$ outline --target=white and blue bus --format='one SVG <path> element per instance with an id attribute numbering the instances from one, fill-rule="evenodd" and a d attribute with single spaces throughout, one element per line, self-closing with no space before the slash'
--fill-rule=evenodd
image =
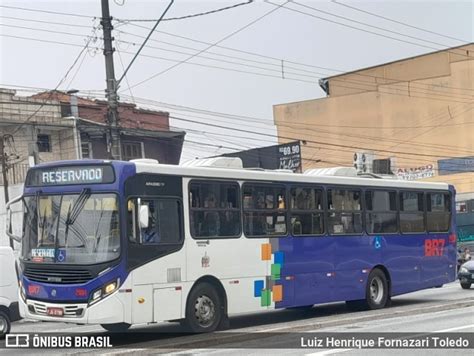
<path id="1" fill-rule="evenodd" d="M 125 330 L 132 325 L 181 320 L 194 332 L 212 331 L 225 325 L 229 315 L 273 309 L 311 306 L 318 303 L 342 301 L 375 309 L 389 305 L 391 297 L 452 282 L 456 277 L 455 190 L 448 184 L 320 175 L 238 169 L 164 165 L 144 160 L 130 162 L 83 160 L 42 164 L 29 170 L 23 195 L 7 204 L 9 212 L 12 204 L 22 202 L 24 206 L 23 236 L 12 236 L 21 241 L 20 272 L 20 311 L 23 318 L 84 324 L 101 324 L 106 330 Z"/>

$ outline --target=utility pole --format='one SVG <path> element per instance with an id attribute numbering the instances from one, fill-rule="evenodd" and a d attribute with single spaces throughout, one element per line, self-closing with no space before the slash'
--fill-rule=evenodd
<path id="1" fill-rule="evenodd" d="M 112 45 L 113 38 L 112 33 L 113 26 L 112 26 L 108 0 L 101 0 L 102 12 L 102 19 L 101 24 L 103 28 L 105 65 L 106 69 L 106 84 L 107 82 L 106 96 L 108 100 L 107 121 L 109 129 L 109 135 L 108 146 L 110 155 L 112 159 L 120 160 L 122 156 L 121 153 L 120 132 L 119 127 L 118 106 L 117 83 L 115 77 L 113 57 L 114 49 Z"/>
<path id="2" fill-rule="evenodd" d="M 8 173 L 7 175 L 8 167 L 8 157 L 6 153 L 5 148 L 6 141 L 13 137 L 9 134 L 5 134 L 0 137 L 0 154 L 2 174 L 3 180 L 4 192 L 4 196 L 5 206 L 8 201 L 9 201 L 8 180 Z M 13 250 L 14 246 L 14 242 L 10 237 L 10 246 Z"/>

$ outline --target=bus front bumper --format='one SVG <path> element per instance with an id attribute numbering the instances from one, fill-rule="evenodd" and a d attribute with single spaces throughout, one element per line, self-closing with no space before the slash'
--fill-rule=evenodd
<path id="1" fill-rule="evenodd" d="M 124 306 L 117 292 L 90 306 L 86 303 L 52 303 L 30 299 L 23 300 L 20 298 L 19 306 L 21 318 L 46 321 L 53 321 L 80 324 L 111 324 L 124 322 Z"/>

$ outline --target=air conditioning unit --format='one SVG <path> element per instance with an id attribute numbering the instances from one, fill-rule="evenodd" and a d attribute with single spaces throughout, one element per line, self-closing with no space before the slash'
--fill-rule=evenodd
<path id="1" fill-rule="evenodd" d="M 353 165 L 357 172 L 360 173 L 372 173 L 373 171 L 373 166 L 374 154 L 371 152 L 355 152 L 353 158 Z"/>

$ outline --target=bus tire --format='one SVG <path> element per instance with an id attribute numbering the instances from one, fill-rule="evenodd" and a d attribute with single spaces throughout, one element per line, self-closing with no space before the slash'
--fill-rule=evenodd
<path id="1" fill-rule="evenodd" d="M 125 323 L 117 323 L 113 324 L 101 324 L 101 327 L 110 332 L 118 333 L 121 332 L 125 332 L 130 328 L 131 324 Z"/>
<path id="2" fill-rule="evenodd" d="M 461 283 L 461 287 L 464 289 L 470 289 L 471 285 L 471 283 Z"/>
<path id="3" fill-rule="evenodd" d="M 10 332 L 11 324 L 9 316 L 4 311 L 0 310 L 0 339 L 6 338 L 4 336 Z"/>
<path id="4" fill-rule="evenodd" d="M 185 325 L 190 332 L 197 333 L 214 332 L 221 324 L 224 317 L 223 303 L 217 291 L 212 284 L 204 282 L 194 286 L 189 295 L 186 306 L 186 312 Z"/>
<path id="5" fill-rule="evenodd" d="M 383 271 L 377 268 L 372 270 L 368 278 L 366 288 L 366 297 L 365 302 L 367 309 L 371 310 L 384 308 L 386 306 L 389 296 L 388 284 L 387 279 Z"/>

